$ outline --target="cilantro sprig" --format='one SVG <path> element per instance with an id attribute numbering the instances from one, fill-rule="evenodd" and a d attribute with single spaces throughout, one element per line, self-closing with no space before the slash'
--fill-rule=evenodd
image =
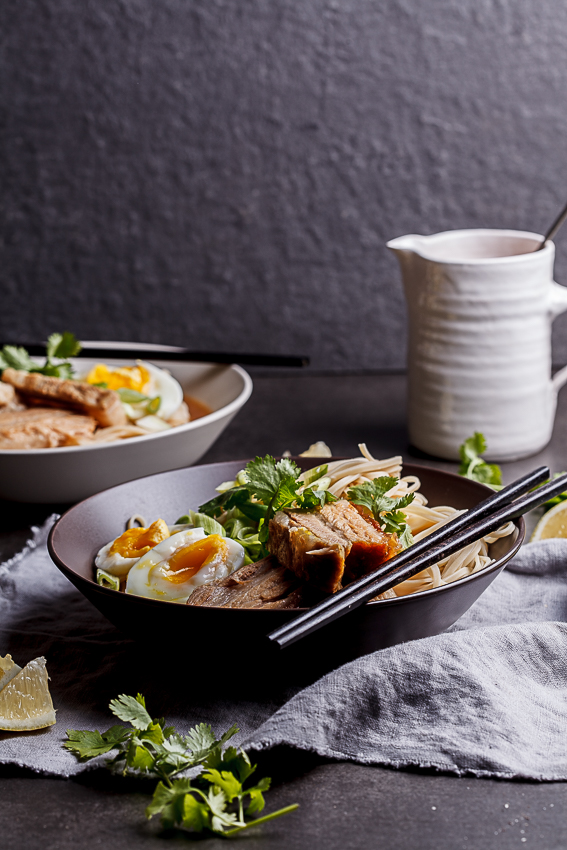
<path id="1" fill-rule="evenodd" d="M 0 352 L 0 373 L 9 368 L 25 371 L 38 373 L 48 376 L 68 379 L 73 377 L 73 368 L 68 359 L 77 355 L 81 349 L 81 344 L 71 332 L 51 334 L 47 340 L 46 349 L 46 360 L 42 367 L 32 360 L 26 348 L 9 345 L 4 345 Z"/>
<path id="2" fill-rule="evenodd" d="M 396 533 L 403 548 L 408 548 L 413 542 L 412 533 L 402 509 L 408 506 L 414 499 L 414 494 L 410 493 L 398 498 L 392 498 L 386 495 L 397 484 L 398 479 L 392 476 L 383 476 L 352 487 L 347 492 L 347 499 L 355 504 L 368 508 L 383 531 L 387 533 Z"/>
<path id="3" fill-rule="evenodd" d="M 488 464 L 481 456 L 487 450 L 487 443 L 483 434 L 479 432 L 475 432 L 472 437 L 466 439 L 460 447 L 459 451 L 461 462 L 459 469 L 459 474 L 472 480 L 489 486 L 495 489 L 500 489 L 502 482 L 502 476 L 500 467 L 495 464 Z"/>
<path id="4" fill-rule="evenodd" d="M 137 697 L 122 695 L 110 703 L 110 711 L 133 728 L 116 724 L 105 732 L 82 730 L 68 730 L 64 746 L 83 762 L 116 750 L 116 755 L 106 763 L 111 768 L 121 768 L 123 775 L 149 775 L 159 780 L 146 811 L 148 819 L 160 814 L 164 828 L 176 827 L 193 832 L 207 831 L 227 837 L 295 810 L 298 804 L 291 805 L 261 817 L 252 817 L 265 808 L 264 794 L 270 787 L 271 778 L 265 777 L 252 785 L 249 781 L 256 768 L 244 750 L 225 746 L 238 730 L 234 725 L 218 739 L 209 725 L 202 723 L 191 729 L 187 735 L 179 735 L 173 727 L 167 727 L 163 718 L 152 719 L 146 708 L 144 697 L 138 693 Z M 189 770 L 198 773 L 190 778 L 181 775 Z"/>
<path id="5" fill-rule="evenodd" d="M 301 470 L 291 459 L 285 458 L 277 461 L 270 454 L 262 458 L 258 457 L 248 463 L 238 480 L 242 482 L 224 491 L 218 496 L 199 507 L 199 512 L 216 518 L 226 513 L 228 521 L 242 518 L 257 523 L 257 538 L 252 527 L 240 526 L 238 530 L 246 527 L 247 536 L 254 538 L 250 545 L 254 547 L 255 560 L 268 554 L 266 544 L 269 534 L 269 521 L 277 511 L 292 508 L 296 510 L 313 510 L 337 499 L 328 490 L 317 486 L 327 471 L 327 465 L 318 467 L 319 473 L 315 479 L 311 478 L 308 486 L 300 479 Z"/>

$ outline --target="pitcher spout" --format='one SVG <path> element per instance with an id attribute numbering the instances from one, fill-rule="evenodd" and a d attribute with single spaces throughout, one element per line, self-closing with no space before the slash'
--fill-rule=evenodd
<path id="1" fill-rule="evenodd" d="M 402 278 L 406 287 L 412 284 L 422 265 L 421 250 L 423 243 L 424 237 L 414 234 L 409 234 L 391 240 L 385 244 L 397 257 L 402 273 Z"/>
<path id="2" fill-rule="evenodd" d="M 387 242 L 386 246 L 396 254 L 406 254 L 406 255 L 419 253 L 419 249 L 423 242 L 423 237 L 416 234 L 410 234 L 395 238 Z"/>

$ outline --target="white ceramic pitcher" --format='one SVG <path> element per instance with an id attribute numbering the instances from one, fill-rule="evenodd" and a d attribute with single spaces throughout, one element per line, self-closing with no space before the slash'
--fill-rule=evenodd
<path id="1" fill-rule="evenodd" d="M 541 251 L 535 251 L 543 237 L 529 232 L 479 229 L 443 232 L 430 236 L 406 235 L 386 243 L 400 261 L 409 317 L 408 371 L 409 375 L 409 432 L 411 442 L 426 453 L 457 460 L 459 445 L 475 431 L 481 431 L 487 439 L 490 460 L 513 460 L 541 451 L 551 437 L 558 389 L 567 381 L 567 366 L 551 378 L 551 322 L 567 308 L 567 289 L 553 281 L 554 244 L 550 242 Z"/>

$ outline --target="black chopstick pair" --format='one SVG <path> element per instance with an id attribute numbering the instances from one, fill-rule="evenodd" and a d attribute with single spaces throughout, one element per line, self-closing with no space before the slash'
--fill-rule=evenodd
<path id="1" fill-rule="evenodd" d="M 268 635 L 269 639 L 282 649 L 333 621 L 378 595 L 498 528 L 506 522 L 517 518 L 567 489 L 567 473 L 549 481 L 550 473 L 548 467 L 540 467 L 487 498 L 470 510 L 459 516 L 383 564 L 378 569 L 354 582 Z M 538 487 L 544 480 L 549 482 Z M 539 489 L 529 493 L 535 486 Z"/>
<path id="2" fill-rule="evenodd" d="M 203 362 L 217 364 L 228 364 L 237 363 L 242 365 L 253 366 L 296 368 L 308 366 L 310 361 L 309 357 L 302 356 L 221 352 L 198 352 L 187 349 L 174 347 L 170 350 L 139 347 L 90 346 L 86 343 L 82 348 L 78 356 L 97 358 L 164 360 L 182 362 Z M 37 356 L 45 355 L 45 344 L 25 343 L 9 343 L 25 348 L 30 355 Z"/>

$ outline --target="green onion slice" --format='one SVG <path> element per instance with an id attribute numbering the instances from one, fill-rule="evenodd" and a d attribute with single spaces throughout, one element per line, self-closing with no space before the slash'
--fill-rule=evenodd
<path id="1" fill-rule="evenodd" d="M 302 479 L 303 486 L 307 486 L 320 479 L 326 474 L 328 470 L 328 464 L 324 464 L 308 470 L 303 474 Z M 317 489 L 326 489 L 319 485 Z"/>
<path id="2" fill-rule="evenodd" d="M 118 591 L 120 590 L 120 579 L 116 576 L 112 575 L 109 573 L 99 568 L 97 569 L 96 578 L 97 584 L 104 587 Z"/>
<path id="3" fill-rule="evenodd" d="M 178 518 L 175 525 L 190 525 L 203 528 L 206 534 L 216 534 L 220 536 L 227 536 L 225 530 L 221 524 L 211 517 L 191 510 L 187 514 Z"/>

